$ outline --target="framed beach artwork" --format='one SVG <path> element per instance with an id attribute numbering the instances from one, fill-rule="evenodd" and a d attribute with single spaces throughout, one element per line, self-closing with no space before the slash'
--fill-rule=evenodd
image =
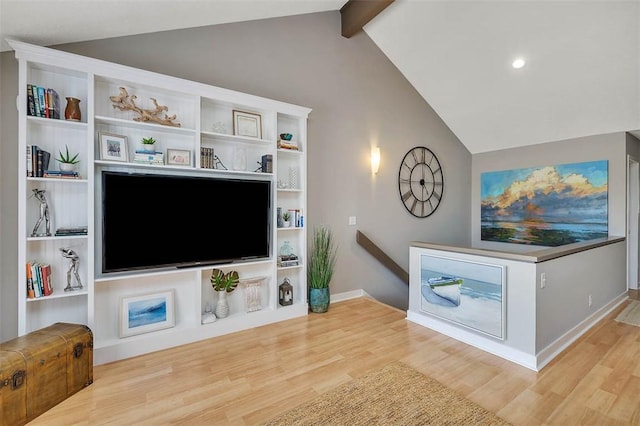
<path id="1" fill-rule="evenodd" d="M 150 294 L 122 297 L 121 299 L 120 314 L 120 338 L 170 328 L 175 326 L 174 299 L 174 290 L 169 290 Z"/>
<path id="2" fill-rule="evenodd" d="M 608 237 L 608 160 L 595 161 L 481 173 L 481 240 L 552 247 L 604 237 Z"/>
<path id="3" fill-rule="evenodd" d="M 506 266 L 496 265 L 429 255 L 421 255 L 420 262 L 420 307 L 421 311 L 456 324 L 502 340 L 505 338 L 505 314 Z"/>

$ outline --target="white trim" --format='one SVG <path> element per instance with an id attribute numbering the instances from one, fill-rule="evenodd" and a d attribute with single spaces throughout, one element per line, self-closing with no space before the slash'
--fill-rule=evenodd
<path id="1" fill-rule="evenodd" d="M 413 312 L 407 310 L 407 320 L 418 324 L 487 352 L 535 371 L 539 371 L 536 365 L 536 357 L 519 350 L 509 347 L 502 343 L 497 341 L 493 341 L 484 336 L 479 336 L 469 331 L 460 328 L 431 316 L 423 315 Z"/>
<path id="2" fill-rule="evenodd" d="M 625 292 L 607 304 L 597 311 L 549 345 L 536 354 L 536 363 L 539 371 L 564 350 L 612 311 L 622 303 L 628 299 L 628 294 Z"/>
<path id="3" fill-rule="evenodd" d="M 362 289 L 357 289 L 359 290 L 354 290 L 340 293 L 332 294 L 330 296 L 330 303 L 337 303 L 352 299 L 363 297 L 374 299 L 374 298 L 370 296 L 367 292 Z"/>

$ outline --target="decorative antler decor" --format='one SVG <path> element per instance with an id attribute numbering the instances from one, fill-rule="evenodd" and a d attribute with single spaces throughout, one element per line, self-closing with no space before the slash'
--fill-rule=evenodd
<path id="1" fill-rule="evenodd" d="M 168 107 L 163 105 L 158 104 L 155 98 L 150 98 L 156 109 L 145 109 L 138 107 L 135 103 L 136 95 L 129 95 L 125 87 L 119 87 L 120 94 L 108 97 L 114 103 L 113 107 L 123 111 L 131 110 L 141 115 L 133 118 L 134 121 L 143 122 L 153 122 L 169 126 L 180 127 L 182 124 L 173 122 L 176 118 L 175 114 L 171 116 L 167 116 Z M 158 116 L 165 111 L 164 118 Z"/>

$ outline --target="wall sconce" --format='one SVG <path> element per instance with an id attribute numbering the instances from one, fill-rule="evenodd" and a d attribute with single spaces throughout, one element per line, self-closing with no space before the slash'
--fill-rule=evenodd
<path id="1" fill-rule="evenodd" d="M 371 148 L 371 170 L 373 174 L 377 174 L 379 170 L 381 156 L 380 152 L 380 148 L 376 146 Z"/>

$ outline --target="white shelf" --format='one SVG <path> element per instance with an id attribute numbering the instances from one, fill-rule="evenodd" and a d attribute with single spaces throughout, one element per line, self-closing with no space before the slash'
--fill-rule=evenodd
<path id="1" fill-rule="evenodd" d="M 9 41 L 19 61 L 19 173 L 26 177 L 26 145 L 35 145 L 51 153 L 50 168 L 54 167 L 58 151 L 67 147 L 80 155 L 79 172 L 83 179 L 19 178 L 18 293 L 18 334 L 22 335 L 56 321 L 79 322 L 87 324 L 95 334 L 94 359 L 98 364 L 291 318 L 306 315 L 306 264 L 283 268 L 277 268 L 277 250 L 286 239 L 301 253 L 306 246 L 305 227 L 275 228 L 277 207 L 306 211 L 306 141 L 308 108 L 159 74 L 20 42 Z M 269 258 L 247 262 L 102 274 L 102 174 L 104 170 L 134 171 L 267 181 L 271 183 L 271 240 Z M 118 313 L 122 297 L 175 289 L 176 327 L 121 339 L 118 335 Z M 101 160 L 98 134 L 102 131 L 126 136 L 129 159 L 142 137 L 155 137 L 158 141 L 157 150 L 179 149 L 192 151 L 193 166 L 157 165 Z M 244 311 L 243 285 L 230 297 L 231 315 L 210 324 L 201 324 L 201 312 L 216 299 L 208 279 L 212 268 L 239 271 L 241 283 L 261 278 L 261 310 L 249 312 Z M 82 122 L 26 116 L 27 83 L 52 88 L 58 92 L 64 111 L 64 97 L 71 96 L 81 99 Z M 176 115 L 175 126 L 135 121 L 136 112 L 114 109 L 111 96 L 118 94 L 120 87 L 125 87 L 130 95 L 136 95 L 136 106 L 147 108 L 152 99 L 168 107 L 167 115 Z M 30 233 L 39 216 L 38 203 L 30 198 L 33 188 L 44 188 L 52 216 L 51 233 L 61 226 L 86 225 L 89 232 L 85 235 L 30 237 Z M 32 261 L 51 263 L 55 289 L 54 295 L 35 299 L 26 298 L 26 263 Z M 233 109 L 260 114 L 261 139 L 211 131 L 219 122 L 226 129 L 233 129 Z M 83 291 L 62 292 L 69 262 L 58 251 L 67 246 L 79 254 Z M 291 278 L 295 296 L 295 305 L 283 307 L 278 305 L 278 288 L 284 272 Z M 211 148 L 229 170 L 200 168 L 201 147 Z M 301 148 L 300 152 L 276 148 L 279 133 L 292 133 Z M 277 184 L 292 167 L 298 170 L 299 189 L 278 189 Z M 264 155 L 272 155 L 273 173 L 256 172 Z M 238 239 L 242 237 L 242 225 L 231 222 L 229 226 L 237 226 Z M 202 208 L 200 200 L 193 200 L 192 208 Z"/>
<path id="2" fill-rule="evenodd" d="M 89 293 L 84 289 L 80 291 L 73 291 L 61 293 L 62 292 L 57 292 L 50 295 L 31 299 L 27 298 L 27 303 L 45 302 L 45 301 L 65 298 L 81 296 L 85 296 Z"/>
<path id="3" fill-rule="evenodd" d="M 150 131 L 155 131 L 165 133 L 170 133 L 186 135 L 195 135 L 195 129 L 172 126 L 146 122 L 140 122 L 126 119 L 122 119 L 102 116 L 95 116 L 95 124 L 102 124 L 110 126 L 122 127 L 136 129 L 142 129 Z"/>

